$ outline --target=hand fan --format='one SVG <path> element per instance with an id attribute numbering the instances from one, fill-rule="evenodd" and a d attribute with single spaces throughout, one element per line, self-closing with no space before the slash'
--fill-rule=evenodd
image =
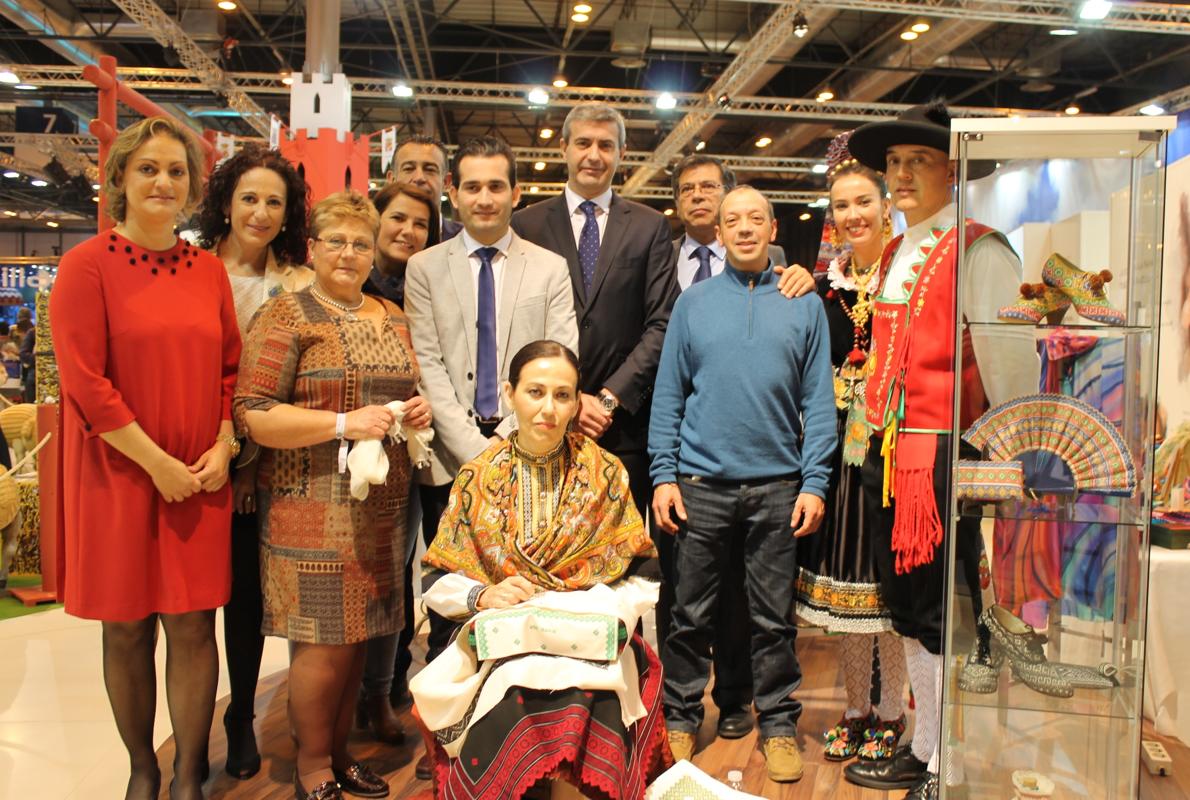
<path id="1" fill-rule="evenodd" d="M 1043 393 L 1021 397 L 991 409 L 980 417 L 963 435 L 963 439 L 983 451 L 985 458 L 1004 461 L 1019 460 L 1024 464 L 1026 487 L 1036 492 L 1056 493 L 1077 491 L 1130 497 L 1138 488 L 1134 461 L 1119 431 L 1100 411 L 1079 399 L 1059 394 Z"/>

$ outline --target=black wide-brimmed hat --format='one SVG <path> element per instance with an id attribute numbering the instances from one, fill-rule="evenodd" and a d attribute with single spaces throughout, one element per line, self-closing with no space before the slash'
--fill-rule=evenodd
<path id="1" fill-rule="evenodd" d="M 868 123 L 856 129 L 846 144 L 851 153 L 862 165 L 884 173 L 887 167 L 886 156 L 888 148 L 894 145 L 922 145 L 948 153 L 950 149 L 950 116 L 945 106 L 939 103 L 911 107 L 900 114 L 895 120 Z M 995 171 L 996 165 L 995 161 L 973 160 L 968 162 L 968 179 L 973 180 L 985 177 Z"/>

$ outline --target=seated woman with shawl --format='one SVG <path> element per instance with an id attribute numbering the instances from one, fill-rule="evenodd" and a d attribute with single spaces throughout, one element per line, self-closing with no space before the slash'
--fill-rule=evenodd
<path id="1" fill-rule="evenodd" d="M 427 734 L 437 798 L 519 797 L 543 779 L 555 779 L 555 793 L 572 792 L 563 781 L 589 797 L 636 800 L 669 759 L 661 710 L 660 661 L 636 630 L 640 616 L 657 601 L 657 585 L 632 574 L 654 553 L 629 491 L 628 475 L 621 463 L 586 436 L 566 430 L 579 409 L 578 362 L 573 352 L 555 341 L 538 341 L 523 348 L 512 360 L 503 392 L 518 421 L 518 430 L 460 469 L 436 537 L 424 557 L 423 595 L 429 608 L 464 624 L 452 644 L 411 682 L 410 689 Z"/>

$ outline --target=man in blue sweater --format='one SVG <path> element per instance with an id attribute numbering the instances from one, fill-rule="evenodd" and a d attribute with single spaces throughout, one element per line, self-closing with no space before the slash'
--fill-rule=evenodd
<path id="1" fill-rule="evenodd" d="M 790 300 L 780 295 L 767 250 L 776 229 L 770 202 L 753 187 L 741 186 L 725 195 L 718 213 L 719 234 L 728 254 L 723 272 L 684 291 L 674 306 L 657 376 L 649 434 L 654 520 L 663 531 L 677 536 L 673 620 L 662 654 L 665 677 L 664 701 L 669 740 L 675 759 L 691 758 L 701 720 L 721 581 L 732 539 L 744 539 L 746 588 L 751 624 L 751 658 L 757 716 L 770 779 L 796 782 L 804 772 L 794 736 L 802 704 L 792 697 L 802 678 L 793 643 L 797 633 L 790 616 L 796 571 L 795 538 L 813 532 L 821 522 L 836 434 L 828 326 L 820 299 L 813 294 Z"/>

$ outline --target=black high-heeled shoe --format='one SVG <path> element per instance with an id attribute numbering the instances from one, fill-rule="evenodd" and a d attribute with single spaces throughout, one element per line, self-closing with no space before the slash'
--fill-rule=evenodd
<path id="1" fill-rule="evenodd" d="M 246 718 L 232 717 L 225 713 L 223 720 L 226 733 L 227 751 L 225 770 L 232 777 L 241 780 L 246 780 L 254 776 L 261 769 L 261 757 L 258 750 L 253 723 L 253 717 Z"/>

